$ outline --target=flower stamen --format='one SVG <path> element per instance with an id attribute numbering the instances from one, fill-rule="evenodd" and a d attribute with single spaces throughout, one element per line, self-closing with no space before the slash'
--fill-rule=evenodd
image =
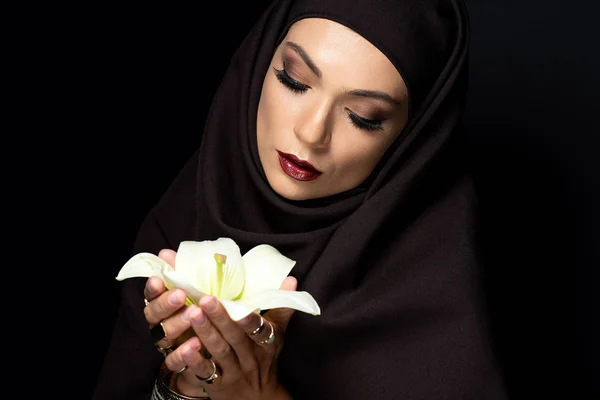
<path id="1" fill-rule="evenodd" d="M 213 290 L 215 292 L 212 294 L 220 298 L 223 287 L 224 275 L 224 267 L 227 259 L 226 255 L 215 253 L 214 256 L 217 265 L 216 268 L 216 284 Z"/>

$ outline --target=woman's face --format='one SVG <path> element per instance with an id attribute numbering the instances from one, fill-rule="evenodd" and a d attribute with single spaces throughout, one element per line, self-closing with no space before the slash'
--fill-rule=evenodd
<path id="1" fill-rule="evenodd" d="M 408 111 L 408 97 L 405 83 L 391 62 L 375 47 L 360 35 L 340 24 L 326 19 L 311 18 L 298 21 L 293 25 L 275 53 L 265 77 L 257 115 L 257 136 L 259 156 L 270 186 L 280 195 L 291 200 L 302 200 L 323 197 L 343 192 L 357 186 L 365 180 L 406 123 Z"/>

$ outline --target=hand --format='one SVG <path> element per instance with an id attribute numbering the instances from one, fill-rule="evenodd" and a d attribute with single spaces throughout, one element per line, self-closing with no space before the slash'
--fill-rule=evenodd
<path id="1" fill-rule="evenodd" d="M 166 290 L 165 286 L 162 280 L 157 277 L 150 277 L 147 281 L 144 290 L 144 294 L 147 304 L 143 311 L 150 328 L 153 328 L 160 324 L 166 336 L 155 343 L 158 349 L 164 349 L 164 354 L 172 353 L 179 346 L 195 334 L 191 327 L 191 323 L 185 312 L 186 310 L 185 304 L 186 296 L 185 292 L 180 289 Z M 163 250 L 157 255 L 170 264 L 174 266 L 175 254 L 172 250 Z"/>
<path id="2" fill-rule="evenodd" d="M 215 297 L 206 295 L 201 300 L 199 306 L 189 305 L 183 313 L 169 317 L 163 324 L 168 323 L 167 330 L 173 329 L 174 334 L 183 334 L 190 322 L 194 336 L 190 337 L 166 357 L 165 363 L 171 371 L 183 371 L 177 374 L 174 383 L 174 390 L 188 396 L 200 396 L 206 391 L 212 400 L 227 399 L 290 399 L 284 388 L 278 385 L 277 372 L 277 358 L 282 348 L 285 330 L 295 309 L 282 308 L 270 310 L 263 316 L 254 313 L 236 322 L 232 320 L 220 302 Z M 177 306 L 165 304 L 166 292 L 160 296 L 160 315 L 166 315 Z M 287 277 L 280 288 L 287 290 L 296 290 L 297 283 L 294 277 Z M 175 257 L 175 251 L 161 251 L 158 255 L 171 264 Z M 219 376 L 212 384 L 202 380 L 211 377 L 214 371 L 215 365 Z"/>

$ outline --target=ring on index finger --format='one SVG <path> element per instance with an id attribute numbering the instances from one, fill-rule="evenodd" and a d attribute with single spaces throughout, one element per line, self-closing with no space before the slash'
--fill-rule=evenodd
<path id="1" fill-rule="evenodd" d="M 150 332 L 153 343 L 157 344 L 160 340 L 164 340 L 168 341 L 167 336 L 167 332 L 162 322 L 160 322 L 160 323 L 151 328 L 150 327 Z"/>
<path id="2" fill-rule="evenodd" d="M 173 344 L 171 340 L 167 339 L 167 332 L 162 322 L 161 322 L 150 329 L 150 334 L 153 342 L 158 351 L 166 358 L 173 350 L 172 348 Z M 167 342 L 167 346 L 159 346 L 161 341 Z"/>

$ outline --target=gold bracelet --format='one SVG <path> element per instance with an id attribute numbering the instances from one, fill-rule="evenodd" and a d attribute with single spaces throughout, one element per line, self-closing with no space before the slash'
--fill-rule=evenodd
<path id="1" fill-rule="evenodd" d="M 151 400 L 210 400 L 210 397 L 191 397 L 180 394 L 175 392 L 169 387 L 169 383 L 173 375 L 173 372 L 168 372 L 159 375 L 155 382 L 154 388 L 152 394 Z"/>

